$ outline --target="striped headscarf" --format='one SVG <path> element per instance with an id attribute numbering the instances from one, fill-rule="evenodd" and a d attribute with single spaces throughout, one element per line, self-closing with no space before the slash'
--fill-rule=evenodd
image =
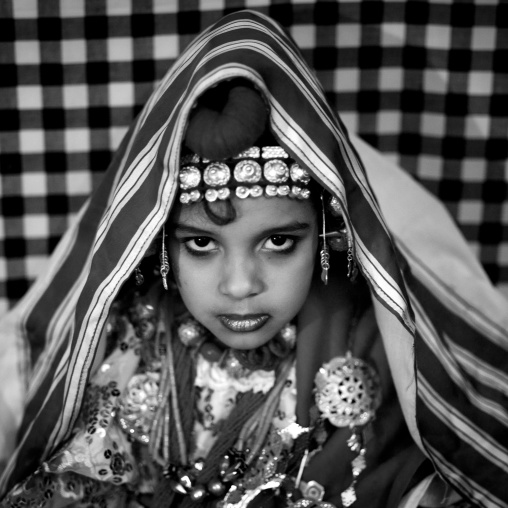
<path id="1" fill-rule="evenodd" d="M 378 321 L 404 414 L 414 439 L 442 475 L 463 495 L 481 507 L 508 507 L 508 371 L 508 312 L 476 267 L 461 274 L 479 281 L 476 294 L 468 295 L 461 285 L 441 278 L 456 269 L 435 269 L 429 259 L 440 256 L 440 243 L 426 253 L 424 237 L 422 250 L 408 224 L 401 225 L 401 233 L 389 231 L 357 150 L 339 119 L 327 103 L 323 91 L 293 42 L 277 24 L 259 13 L 244 11 L 229 15 L 200 35 L 184 52 L 158 86 L 123 141 L 99 188 L 84 206 L 76 222 L 61 241 L 44 276 L 40 278 L 18 307 L 19 334 L 29 345 L 32 369 L 17 448 L 6 468 L 1 485 L 3 493 L 37 468 L 69 435 L 79 411 L 89 373 L 108 312 L 122 283 L 128 278 L 167 219 L 176 196 L 180 150 L 191 107 L 205 90 L 222 80 L 240 77 L 251 81 L 269 103 L 269 127 L 279 142 L 321 185 L 338 198 L 345 213 L 345 222 L 354 242 L 356 260 L 373 293 Z M 365 147 L 367 158 L 375 159 Z"/>

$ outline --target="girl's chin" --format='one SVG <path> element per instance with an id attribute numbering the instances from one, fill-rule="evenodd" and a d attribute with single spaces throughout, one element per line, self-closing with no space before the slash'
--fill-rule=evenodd
<path id="1" fill-rule="evenodd" d="M 258 333 L 254 332 L 242 333 L 227 332 L 223 333 L 215 334 L 216 339 L 224 346 L 232 349 L 245 350 L 254 349 L 264 345 L 271 340 L 271 339 L 275 334 Z"/>

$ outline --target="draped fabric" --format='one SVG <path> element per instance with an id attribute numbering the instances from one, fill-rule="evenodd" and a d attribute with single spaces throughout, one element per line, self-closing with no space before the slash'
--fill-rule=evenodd
<path id="1" fill-rule="evenodd" d="M 108 311 L 122 283 L 129 277 L 167 218 L 175 198 L 180 147 L 191 107 L 201 93 L 217 82 L 235 77 L 248 78 L 263 95 L 270 109 L 269 127 L 281 145 L 342 203 L 347 227 L 354 241 L 356 259 L 376 302 L 378 319 L 392 367 L 400 354 L 410 372 L 411 384 L 398 390 L 409 428 L 438 471 L 465 497 L 483 507 L 508 506 L 505 478 L 508 471 L 508 422 L 507 405 L 508 382 L 504 366 L 508 364 L 506 321 L 487 316 L 443 289 L 447 282 L 432 280 L 423 263 L 419 271 L 418 255 L 397 242 L 395 248 L 359 156 L 339 119 L 327 104 L 320 86 L 288 36 L 269 17 L 245 10 L 228 16 L 203 33 L 188 47 L 161 82 L 124 139 L 102 183 L 84 207 L 77 222 L 60 243 L 47 272 L 23 301 L 19 329 L 29 343 L 33 366 L 16 449 L 5 470 L 1 485 L 3 493 L 29 474 L 68 437 L 79 411 L 85 386 Z M 394 354 L 394 340 L 387 331 L 396 331 L 403 349 Z"/>

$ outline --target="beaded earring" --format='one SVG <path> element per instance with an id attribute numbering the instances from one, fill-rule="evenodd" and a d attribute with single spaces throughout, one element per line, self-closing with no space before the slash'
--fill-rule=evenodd
<path id="1" fill-rule="evenodd" d="M 320 252 L 320 262 L 322 270 L 321 273 L 321 278 L 322 282 L 326 285 L 328 284 L 328 272 L 330 268 L 330 262 L 329 264 L 330 257 L 329 250 L 327 242 L 326 224 L 326 220 L 325 207 L 323 194 L 321 194 L 322 214 L 322 228 L 323 232 L 321 236 L 322 236 L 322 248 Z"/>
<path id="2" fill-rule="evenodd" d="M 329 260 L 329 253 L 328 246 L 335 251 L 347 251 L 347 275 L 351 282 L 356 279 L 358 272 L 354 257 L 352 237 L 348 233 L 344 222 L 337 231 L 326 232 L 325 221 L 325 210 L 323 202 L 323 197 L 321 195 L 323 212 L 323 235 L 323 247 L 321 251 L 322 281 L 326 284 L 328 279 L 328 271 L 330 267 Z M 329 209 L 332 216 L 340 220 L 343 216 L 339 200 L 335 197 L 332 197 L 329 202 Z"/>
<path id="3" fill-rule="evenodd" d="M 163 286 L 165 290 L 168 290 L 167 276 L 170 270 L 168 258 L 168 254 L 166 249 L 165 240 L 165 225 L 163 225 L 162 232 L 162 243 L 160 257 L 160 262 L 161 264 L 160 269 L 160 273 L 162 280 Z"/>
<path id="4" fill-rule="evenodd" d="M 144 281 L 144 277 L 141 271 L 140 266 L 139 264 L 135 269 L 134 271 L 135 283 L 138 286 L 142 285 Z"/>

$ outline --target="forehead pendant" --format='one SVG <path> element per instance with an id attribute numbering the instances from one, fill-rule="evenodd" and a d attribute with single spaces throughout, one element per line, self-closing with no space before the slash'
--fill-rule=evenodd
<path id="1" fill-rule="evenodd" d="M 348 446 L 356 455 L 351 464 L 353 480 L 350 486 L 340 494 L 343 506 L 348 507 L 356 501 L 355 485 L 358 477 L 366 467 L 366 446 L 363 428 L 375 418 L 375 413 L 381 403 L 381 396 L 380 381 L 377 373 L 374 368 L 361 359 L 353 357 L 350 351 L 344 356 L 338 356 L 326 363 L 320 368 L 315 377 L 315 401 L 322 418 L 326 419 L 333 425 L 337 427 L 349 427 L 352 433 L 347 442 Z"/>
<path id="2" fill-rule="evenodd" d="M 249 197 L 277 197 L 286 196 L 297 199 L 307 199 L 311 196 L 308 187 L 310 176 L 306 170 L 289 157 L 288 153 L 280 146 L 265 146 L 263 147 L 252 147 L 232 158 L 221 161 L 212 161 L 202 158 L 195 154 L 187 155 L 181 158 L 179 174 L 180 192 L 179 198 L 181 203 L 185 204 L 197 202 L 203 200 L 210 202 L 229 198 L 232 194 L 242 199 Z"/>

